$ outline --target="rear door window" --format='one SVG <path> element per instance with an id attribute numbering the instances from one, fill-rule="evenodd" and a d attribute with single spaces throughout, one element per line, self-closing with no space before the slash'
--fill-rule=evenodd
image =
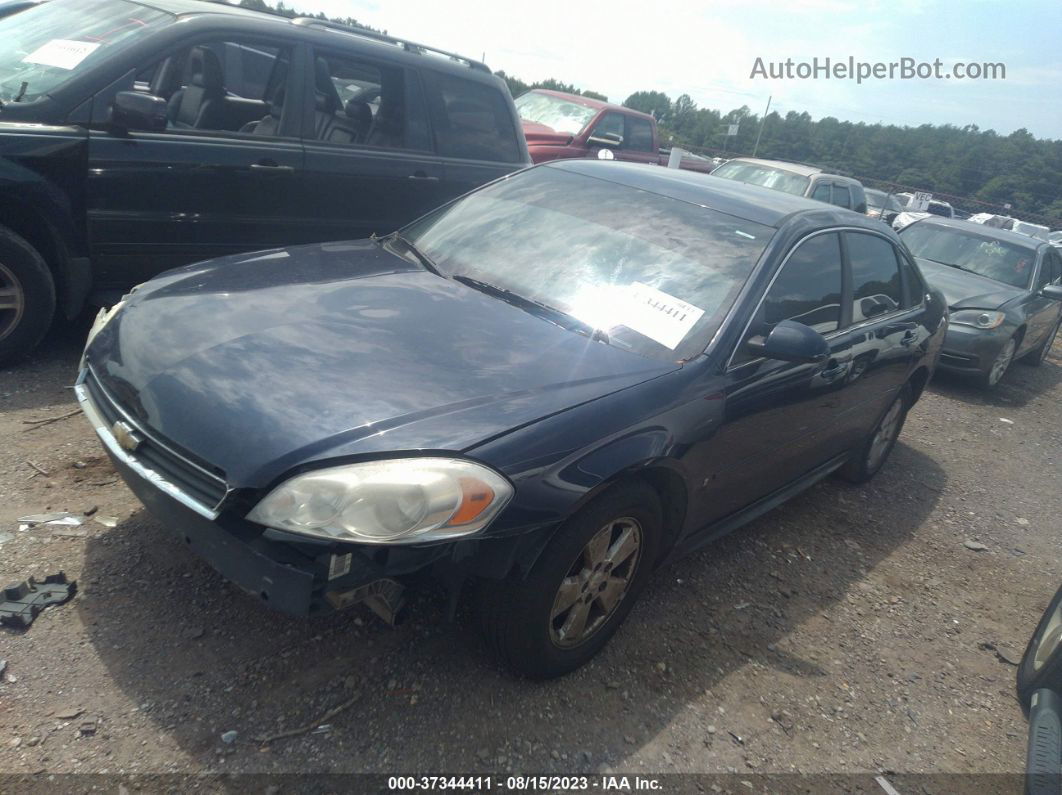
<path id="1" fill-rule="evenodd" d="M 392 149 L 428 149 L 426 123 L 419 89 L 405 68 L 387 62 L 317 51 L 314 57 L 313 95 L 314 107 L 314 122 L 312 131 L 307 137 L 334 144 Z"/>
<path id="2" fill-rule="evenodd" d="M 827 203 L 831 201 L 831 184 L 827 182 L 818 182 L 815 186 L 810 198 Z"/>
<path id="3" fill-rule="evenodd" d="M 871 234 L 848 232 L 846 238 L 851 272 L 853 296 L 852 322 L 856 324 L 896 311 L 901 307 L 903 296 L 901 277 L 894 247 L 888 240 Z"/>
<path id="4" fill-rule="evenodd" d="M 495 87 L 470 80 L 425 70 L 423 75 L 430 117 L 438 154 L 449 157 L 507 163 L 519 162 L 521 158 L 513 116 L 503 94 Z"/>
<path id="5" fill-rule="evenodd" d="M 653 152 L 653 136 L 651 123 L 646 119 L 628 116 L 626 120 L 626 129 L 627 135 L 624 148 L 632 151 Z"/>

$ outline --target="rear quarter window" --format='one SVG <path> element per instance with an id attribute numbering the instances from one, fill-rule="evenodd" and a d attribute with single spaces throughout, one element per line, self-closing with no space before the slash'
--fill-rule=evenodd
<path id="1" fill-rule="evenodd" d="M 427 101 L 437 152 L 443 156 L 508 163 L 521 162 L 520 149 L 511 111 L 505 98 L 498 88 L 462 78 L 425 71 L 423 75 Z"/>

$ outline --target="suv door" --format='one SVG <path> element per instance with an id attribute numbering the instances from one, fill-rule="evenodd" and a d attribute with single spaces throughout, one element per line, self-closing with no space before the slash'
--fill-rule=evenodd
<path id="1" fill-rule="evenodd" d="M 443 165 L 431 149 L 426 112 L 416 72 L 402 64 L 347 51 L 315 49 L 307 53 L 305 96 L 310 99 L 302 110 L 306 163 L 300 186 L 314 240 L 353 239 L 392 232 L 447 199 Z"/>
<path id="2" fill-rule="evenodd" d="M 221 36 L 187 41 L 161 58 L 129 73 L 94 98 L 88 149 L 87 211 L 90 250 L 99 287 L 126 287 L 171 267 L 221 255 L 302 241 L 305 211 L 293 186 L 303 165 L 303 150 L 285 98 L 297 98 L 295 56 L 298 46 L 280 39 Z M 168 127 L 162 131 L 115 130 L 107 119 L 116 91 L 150 92 L 169 101 Z M 236 94 L 235 87 L 252 95 Z"/>
<path id="3" fill-rule="evenodd" d="M 494 84 L 424 68 L 421 72 L 435 149 L 443 165 L 442 201 L 446 201 L 527 165 L 526 148 L 521 144 L 516 119 L 500 83 Z"/>

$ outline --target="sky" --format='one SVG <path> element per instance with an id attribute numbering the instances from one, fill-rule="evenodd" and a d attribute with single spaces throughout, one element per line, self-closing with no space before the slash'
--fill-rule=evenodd
<path id="1" fill-rule="evenodd" d="M 521 3 L 502 0 L 286 0 L 298 10 L 353 18 L 398 36 L 485 60 L 489 66 L 530 82 L 551 77 L 605 94 L 617 104 L 637 90 L 661 90 L 673 99 L 686 92 L 700 106 L 726 111 L 744 105 L 761 115 L 770 95 L 772 111 L 808 111 L 815 119 L 827 116 L 865 123 L 974 125 L 1006 134 L 1023 127 L 1039 138 L 1062 139 L 1062 1 L 1042 0 L 1035 2 L 892 0 L 711 0 L 629 4 L 585 2 Z M 750 77 L 757 58 L 765 62 L 849 59 L 887 63 L 904 57 L 930 62 L 939 57 L 947 71 L 955 62 L 1002 62 L 1006 68 L 1005 80 L 914 79 L 910 80 L 764 79 Z"/>

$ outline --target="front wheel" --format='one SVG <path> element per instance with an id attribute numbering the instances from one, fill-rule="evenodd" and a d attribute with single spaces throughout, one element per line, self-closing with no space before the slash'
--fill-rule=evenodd
<path id="1" fill-rule="evenodd" d="M 31 351 L 39 342 L 51 325 L 56 303 L 55 287 L 48 267 L 39 254 L 25 239 L 4 227 L 0 227 L 0 364 Z"/>
<path id="2" fill-rule="evenodd" d="M 662 509 L 656 492 L 643 482 L 614 487 L 579 512 L 561 528 L 543 552 L 530 574 L 524 579 L 484 583 L 478 595 L 477 610 L 486 639 L 502 662 L 515 672 L 533 679 L 548 679 L 568 673 L 586 663 L 605 645 L 626 617 L 651 574 L 662 534 Z"/>
<path id="3" fill-rule="evenodd" d="M 910 387 L 905 384 L 880 419 L 873 432 L 853 454 L 849 460 L 838 472 L 839 477 L 853 483 L 862 483 L 868 481 L 881 469 L 891 452 L 902 430 L 908 412 L 912 403 Z"/>
<path id="4" fill-rule="evenodd" d="M 980 376 L 980 385 L 985 389 L 992 389 L 998 385 L 1014 360 L 1018 342 L 1016 337 L 1011 337 L 1002 347 L 987 371 Z"/>

